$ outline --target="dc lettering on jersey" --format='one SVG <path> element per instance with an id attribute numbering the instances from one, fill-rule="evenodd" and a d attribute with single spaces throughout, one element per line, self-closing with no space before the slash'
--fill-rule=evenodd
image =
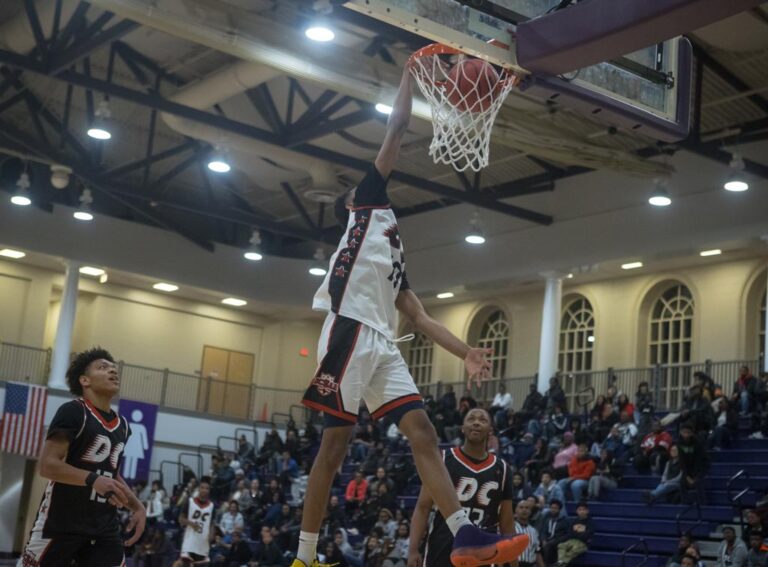
<path id="1" fill-rule="evenodd" d="M 488 506 L 491 502 L 489 495 L 490 492 L 499 488 L 499 483 L 495 481 L 486 482 L 478 489 L 479 484 L 477 479 L 468 477 L 462 477 L 457 484 L 456 491 L 459 498 L 460 502 L 465 502 L 470 501 L 477 496 L 477 503 L 483 506 Z"/>
<path id="2" fill-rule="evenodd" d="M 122 441 L 113 447 L 110 438 L 105 435 L 98 434 L 93 440 L 82 455 L 81 460 L 88 463 L 95 464 L 100 464 L 109 458 L 109 463 L 112 469 L 117 469 L 120 457 L 124 449 L 125 445 Z"/>

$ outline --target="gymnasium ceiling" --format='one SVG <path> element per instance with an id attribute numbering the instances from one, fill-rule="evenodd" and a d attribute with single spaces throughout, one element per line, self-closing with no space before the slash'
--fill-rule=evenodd
<path id="1" fill-rule="evenodd" d="M 143 16 L 140 23 L 122 16 L 144 0 L 40 0 L 0 1 L 0 156 L 4 157 L 1 188 L 10 194 L 23 167 L 30 171 L 35 207 L 26 220 L 7 204 L 0 205 L 0 242 L 55 256 L 74 256 L 134 273 L 180 280 L 201 288 L 234 292 L 268 302 L 304 304 L 316 283 L 304 275 L 317 246 L 330 253 L 340 233 L 317 195 L 334 195 L 355 184 L 376 152 L 384 133 L 385 117 L 373 110 L 374 97 L 353 83 L 356 76 L 377 77 L 376 93 L 392 93 L 403 62 L 421 39 L 337 6 L 332 17 L 338 40 L 328 46 L 311 43 L 300 34 L 314 15 L 311 1 L 179 0 L 177 8 L 199 21 L 210 21 L 210 37 L 205 40 Z M 611 264 L 630 257 L 659 262 L 695 255 L 698 249 L 717 246 L 760 253 L 760 237 L 768 233 L 768 11 L 765 6 L 689 34 L 695 49 L 701 96 L 696 99 L 695 132 L 684 142 L 662 145 L 633 132 L 608 133 L 606 126 L 518 94 L 509 98 L 508 111 L 527 112 L 533 122 L 583 132 L 597 150 L 622 150 L 628 164 L 639 163 L 646 169 L 674 170 L 667 179 L 674 206 L 660 211 L 646 205 L 654 177 L 630 175 L 615 163 L 596 168 L 553 160 L 494 142 L 491 166 L 478 177 L 457 175 L 450 167 L 434 165 L 426 153 L 432 125 L 414 117 L 389 191 L 403 226 L 412 279 L 419 291 L 432 292 L 447 288 L 489 290 L 534 279 L 549 269 L 608 277 Z M 254 37 L 261 33 L 295 55 L 310 53 L 341 73 L 337 87 L 268 69 L 266 82 L 182 115 L 168 101 L 180 100 L 205 79 L 242 61 L 221 39 L 222 30 Z M 81 232 L 60 238 L 84 187 L 92 190 L 97 218 L 90 237 Z M 226 175 L 211 174 L 204 166 L 217 141 L 226 148 L 238 134 L 257 141 L 257 150 L 229 149 L 234 170 Z M 743 154 L 753 187 L 745 194 L 726 194 L 721 188 L 733 150 Z M 109 143 L 95 142 L 85 135 L 86 124 L 107 94 L 115 130 Z M 246 249 L 254 229 L 261 232 L 263 250 L 272 257 L 240 278 L 237 249 Z M 120 232 L 133 234 L 144 230 L 135 262 L 114 260 L 126 247 L 110 250 L 100 241 Z M 475 209 L 490 240 L 482 249 L 469 249 L 462 239 Z M 56 190 L 49 183 L 51 163 L 67 164 L 76 172 L 66 189 Z M 205 139 L 184 136 L 180 121 L 209 129 Z M 178 252 L 170 268 L 156 252 L 169 242 Z M 50 19 L 61 12 L 55 38 Z M 273 153 L 274 147 L 292 148 L 294 154 Z M 78 243 L 76 249 L 62 248 L 62 242 Z"/>

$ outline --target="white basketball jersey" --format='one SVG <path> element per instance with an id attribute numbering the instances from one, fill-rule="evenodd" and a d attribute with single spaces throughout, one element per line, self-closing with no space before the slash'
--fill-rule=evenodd
<path id="1" fill-rule="evenodd" d="M 203 556 L 208 556 L 210 551 L 210 534 L 212 518 L 214 511 L 214 504 L 210 501 L 204 503 L 196 498 L 190 498 L 188 502 L 187 514 L 186 514 L 189 525 L 186 527 L 181 549 L 181 553 L 193 553 Z"/>

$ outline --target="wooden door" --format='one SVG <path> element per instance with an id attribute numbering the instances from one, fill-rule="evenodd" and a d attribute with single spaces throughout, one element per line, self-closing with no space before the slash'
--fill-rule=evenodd
<path id="1" fill-rule="evenodd" d="M 213 414 L 244 418 L 248 417 L 250 405 L 250 387 L 252 383 L 255 358 L 252 353 L 244 353 L 205 345 L 201 367 L 202 382 L 201 382 L 198 409 Z"/>

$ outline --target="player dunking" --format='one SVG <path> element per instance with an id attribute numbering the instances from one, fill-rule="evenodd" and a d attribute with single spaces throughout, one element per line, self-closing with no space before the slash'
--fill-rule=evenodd
<path id="1" fill-rule="evenodd" d="M 513 561 L 527 545 L 528 538 L 485 533 L 473 525 L 461 505 L 441 458 L 436 433 L 425 412 L 422 400 L 395 342 L 397 309 L 401 312 L 415 328 L 464 361 L 470 380 L 489 377 L 488 349 L 471 348 L 427 314 L 417 296 L 410 289 L 406 275 L 404 252 L 396 221 L 386 193 L 387 180 L 394 167 L 411 114 L 413 78 L 406 67 L 388 123 L 385 138 L 374 163 L 358 186 L 336 202 L 336 214 L 346 232 L 330 262 L 330 269 L 313 302 L 313 309 L 328 311 L 319 342 L 318 353 L 319 367 L 303 399 L 304 405 L 325 413 L 325 425 L 320 450 L 309 477 L 298 551 L 293 567 L 317 567 L 316 550 L 319 532 L 334 476 L 344 459 L 362 398 L 376 420 L 386 415 L 395 421 L 411 443 L 415 463 L 424 486 L 443 515 L 455 541 L 450 559 L 457 567 L 468 567 Z"/>
<path id="2" fill-rule="evenodd" d="M 462 428 L 465 439 L 463 446 L 444 451 L 443 458 L 461 504 L 467 512 L 471 521 L 484 530 L 511 534 L 515 533 L 515 521 L 512 500 L 513 496 L 512 473 L 506 463 L 487 451 L 487 442 L 492 429 L 491 417 L 485 409 L 476 408 L 469 411 L 465 417 Z M 443 516 L 437 511 L 430 525 L 423 557 L 418 552 L 428 526 L 430 511 L 434 503 L 428 492 L 422 489 L 412 517 L 409 548 L 408 567 L 443 567 L 450 564 L 452 538 Z"/>
<path id="3" fill-rule="evenodd" d="M 145 509 L 119 474 L 123 451 L 130 433 L 127 420 L 111 410 L 111 402 L 119 392 L 120 383 L 113 357 L 106 350 L 95 348 L 76 355 L 67 372 L 66 379 L 70 392 L 80 398 L 66 403 L 59 408 L 50 425 L 39 463 L 40 474 L 49 480 L 29 539 L 17 567 L 62 567 L 73 562 L 79 567 L 119 567 L 125 564 L 117 507 L 126 507 L 133 513 L 127 529 L 135 532 L 124 545 L 129 546 L 138 541 L 145 528 Z"/>

